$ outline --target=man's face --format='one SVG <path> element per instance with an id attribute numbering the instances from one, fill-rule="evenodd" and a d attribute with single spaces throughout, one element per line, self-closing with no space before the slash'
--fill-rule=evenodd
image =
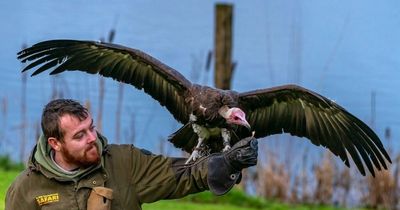
<path id="1" fill-rule="evenodd" d="M 85 168 L 94 164 L 99 163 L 100 159 L 100 155 L 96 144 L 97 134 L 95 128 L 93 124 L 93 120 L 89 114 L 86 120 L 81 121 L 76 117 L 66 114 L 60 118 L 60 126 L 64 134 L 64 139 L 62 143 L 61 141 L 58 153 L 61 158 L 64 165 L 67 164 L 69 169 L 73 167 L 78 168 L 78 167 Z"/>

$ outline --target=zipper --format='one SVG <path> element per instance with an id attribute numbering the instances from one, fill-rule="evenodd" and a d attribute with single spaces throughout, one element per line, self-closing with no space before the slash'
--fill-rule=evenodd
<path id="1" fill-rule="evenodd" d="M 74 181 L 74 197 L 77 208 L 79 210 L 80 208 L 77 195 L 78 193 L 78 182 L 76 181 Z"/>

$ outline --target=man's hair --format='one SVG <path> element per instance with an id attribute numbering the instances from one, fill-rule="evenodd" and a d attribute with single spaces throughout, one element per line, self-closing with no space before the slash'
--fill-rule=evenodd
<path id="1" fill-rule="evenodd" d="M 63 142 L 64 133 L 60 126 L 60 118 L 66 114 L 72 115 L 82 121 L 86 119 L 89 114 L 87 108 L 83 107 L 80 103 L 71 99 L 58 99 L 50 101 L 44 108 L 42 114 L 41 125 L 43 134 L 46 138 L 53 137 Z"/>

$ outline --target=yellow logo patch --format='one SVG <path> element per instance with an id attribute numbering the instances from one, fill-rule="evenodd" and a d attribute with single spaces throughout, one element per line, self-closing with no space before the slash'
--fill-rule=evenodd
<path id="1" fill-rule="evenodd" d="M 58 202 L 59 200 L 59 194 L 57 193 L 52 193 L 54 194 L 43 195 L 36 197 L 36 200 L 39 206 L 41 206 L 49 203 Z"/>

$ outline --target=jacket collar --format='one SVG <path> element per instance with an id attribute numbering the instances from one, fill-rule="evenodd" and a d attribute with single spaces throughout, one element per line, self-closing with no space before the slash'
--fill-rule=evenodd
<path id="1" fill-rule="evenodd" d="M 103 177 L 103 181 L 96 181 L 94 185 L 103 184 L 104 182 L 107 178 L 107 174 L 104 169 L 104 163 L 103 165 L 105 155 L 110 155 L 108 151 L 108 146 L 107 142 L 108 142 L 106 138 L 98 132 L 97 131 L 98 138 L 102 141 L 103 147 L 101 157 L 101 167 L 91 171 L 90 173 L 84 174 L 76 180 L 74 180 L 59 176 L 55 174 L 48 170 L 39 163 L 37 161 L 35 158 L 35 152 L 36 154 L 38 148 L 36 147 L 39 145 L 35 145 L 35 146 L 32 151 L 28 160 L 27 166 L 30 173 L 33 172 L 38 172 L 42 174 L 47 178 L 50 179 L 54 179 L 58 181 L 78 181 L 81 179 L 91 175 L 95 171 L 101 171 L 102 177 Z"/>

